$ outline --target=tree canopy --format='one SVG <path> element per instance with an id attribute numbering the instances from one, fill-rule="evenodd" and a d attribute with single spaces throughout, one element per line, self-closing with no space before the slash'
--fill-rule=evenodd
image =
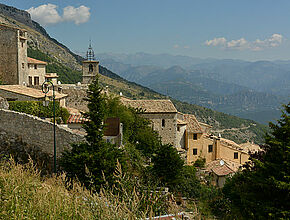
<path id="1" fill-rule="evenodd" d="M 272 130 L 271 134 L 267 134 L 265 138 L 265 145 L 261 147 L 264 150 L 254 154 L 250 157 L 250 162 L 246 164 L 243 171 L 233 176 L 226 184 L 223 191 L 224 191 L 226 197 L 230 199 L 232 206 L 231 208 L 233 216 L 241 216 L 245 219 L 289 219 L 290 217 L 290 115 L 290 103 L 284 106 L 285 110 L 283 111 L 281 119 L 279 120 L 277 124 L 269 123 L 269 125 Z"/>

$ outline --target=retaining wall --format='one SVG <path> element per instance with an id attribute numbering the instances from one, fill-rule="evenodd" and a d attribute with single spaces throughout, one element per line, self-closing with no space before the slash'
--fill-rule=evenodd
<path id="1" fill-rule="evenodd" d="M 54 140 L 53 135 L 53 123 L 47 121 L 34 116 L 9 110 L 0 109 L 0 130 L 7 132 L 7 134 L 11 135 L 15 135 L 22 139 L 21 141 L 30 145 L 37 147 L 47 154 L 52 155 L 53 153 Z M 85 140 L 83 135 L 75 133 L 69 128 L 65 128 L 59 125 L 56 125 L 56 140 L 57 156 L 59 157 L 61 152 L 66 148 L 70 147 L 72 143 L 77 143 Z"/>

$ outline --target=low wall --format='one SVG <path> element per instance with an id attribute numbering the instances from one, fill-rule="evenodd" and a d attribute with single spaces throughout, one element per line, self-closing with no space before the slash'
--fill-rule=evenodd
<path id="1" fill-rule="evenodd" d="M 5 131 L 9 135 L 15 135 L 22 139 L 21 141 L 31 146 L 34 146 L 40 149 L 46 154 L 53 155 L 54 138 L 53 137 L 53 123 L 46 121 L 34 116 L 23 113 L 8 110 L 0 109 L 0 130 Z M 59 157 L 61 152 L 66 148 L 70 147 L 72 143 L 77 143 L 85 140 L 83 135 L 78 134 L 74 133 L 71 129 L 56 125 L 56 140 L 57 156 Z"/>

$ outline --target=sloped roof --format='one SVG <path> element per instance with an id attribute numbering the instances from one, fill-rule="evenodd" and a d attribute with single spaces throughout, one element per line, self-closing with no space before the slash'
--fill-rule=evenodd
<path id="1" fill-rule="evenodd" d="M 224 162 L 224 166 L 225 165 L 233 171 L 235 172 L 239 170 L 238 169 L 242 166 L 239 163 L 222 158 L 223 159 L 218 159 L 210 162 L 206 164 L 206 170 L 210 172 L 214 169 L 218 167 L 221 167 L 222 166 L 220 162 L 221 162 L 221 160 Z"/>
<path id="2" fill-rule="evenodd" d="M 224 165 L 217 167 L 213 168 L 212 171 L 214 173 L 218 176 L 224 176 L 228 175 L 232 173 L 233 173 L 235 172 L 231 169 L 225 164 Z"/>
<path id="3" fill-rule="evenodd" d="M 0 90 L 3 90 L 8 91 L 14 93 L 20 94 L 26 96 L 32 97 L 37 99 L 46 97 L 45 96 L 45 95 L 41 90 L 28 87 L 20 85 L 0 85 Z M 64 97 L 68 96 L 67 94 L 63 94 L 61 93 L 55 92 L 55 98 L 58 99 L 64 98 Z M 52 90 L 50 90 L 47 95 L 47 96 L 51 97 L 52 95 Z"/>
<path id="4" fill-rule="evenodd" d="M 89 120 L 85 118 L 80 114 L 71 114 L 68 119 L 67 124 L 82 124 L 86 121 L 87 121 Z"/>
<path id="5" fill-rule="evenodd" d="M 169 100 L 132 100 L 122 97 L 121 100 L 122 103 L 127 106 L 135 108 L 140 108 L 144 110 L 146 114 L 147 113 L 177 113 L 177 111 L 173 103 Z"/>
<path id="6" fill-rule="evenodd" d="M 203 133 L 201 126 L 200 127 L 199 123 L 194 115 L 190 114 L 184 114 L 183 117 L 184 117 L 184 121 L 188 122 L 187 123 L 187 131 L 193 133 Z"/>
<path id="7" fill-rule="evenodd" d="M 30 64 L 38 64 L 47 65 L 47 62 L 41 61 L 33 58 L 27 57 L 27 62 Z"/>

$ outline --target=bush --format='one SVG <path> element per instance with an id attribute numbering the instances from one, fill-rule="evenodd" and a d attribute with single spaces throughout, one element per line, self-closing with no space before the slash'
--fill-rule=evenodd
<path id="1" fill-rule="evenodd" d="M 39 117 L 44 118 L 53 118 L 53 104 L 51 101 L 48 106 L 49 107 L 43 106 L 43 101 L 9 101 L 9 109 L 14 111 L 21 112 Z M 69 113 L 67 109 L 62 107 L 60 107 L 59 102 L 55 101 L 55 108 L 56 112 L 55 113 L 57 118 L 61 118 L 64 123 L 66 123 L 69 117 Z"/>

